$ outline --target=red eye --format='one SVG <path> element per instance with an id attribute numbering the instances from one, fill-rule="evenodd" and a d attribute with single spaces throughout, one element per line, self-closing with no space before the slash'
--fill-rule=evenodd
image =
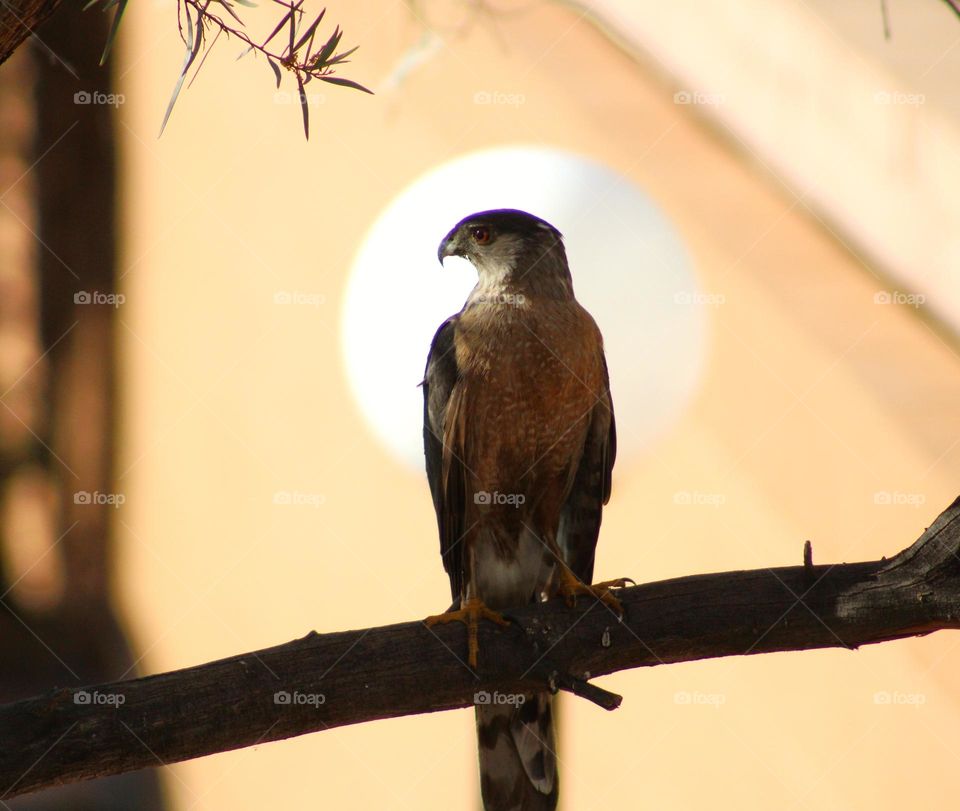
<path id="1" fill-rule="evenodd" d="M 472 228 L 472 238 L 480 245 L 484 245 L 489 243 L 491 239 L 491 234 L 489 228 L 482 226 Z"/>

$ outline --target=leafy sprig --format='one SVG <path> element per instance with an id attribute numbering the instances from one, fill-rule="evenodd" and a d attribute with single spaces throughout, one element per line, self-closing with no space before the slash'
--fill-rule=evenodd
<path id="1" fill-rule="evenodd" d="M 373 92 L 355 81 L 336 75 L 336 69 L 347 63 L 357 47 L 338 53 L 343 33 L 338 25 L 323 43 L 317 41 L 318 29 L 326 13 L 326 8 L 307 24 L 303 7 L 305 0 L 270 0 L 285 10 L 271 33 L 260 43 L 246 33 L 244 22 L 236 11 L 237 5 L 253 9 L 256 5 L 250 0 L 177 0 L 177 18 L 180 35 L 186 47 L 184 59 L 160 129 L 162 134 L 173 110 L 185 80 L 201 51 L 205 54 L 195 69 L 191 84 L 213 46 L 222 34 L 237 38 L 247 46 L 238 58 L 254 53 L 263 56 L 273 71 L 279 90 L 284 70 L 292 74 L 298 89 L 305 136 L 309 139 L 309 113 L 305 85 L 314 79 L 368 93 Z M 103 10 L 116 9 L 100 64 L 106 60 L 111 50 L 128 0 L 103 0 Z M 102 0 L 88 0 L 87 8 Z M 219 14 L 221 8 L 228 17 Z"/>

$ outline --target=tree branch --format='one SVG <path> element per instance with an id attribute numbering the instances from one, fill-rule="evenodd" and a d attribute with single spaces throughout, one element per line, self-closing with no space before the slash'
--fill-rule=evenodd
<path id="1" fill-rule="evenodd" d="M 61 0 L 1 0 L 0 5 L 0 65 L 4 62 L 38 27 L 60 4 Z"/>
<path id="2" fill-rule="evenodd" d="M 632 587 L 619 592 L 625 611 L 623 623 L 599 602 L 570 608 L 557 600 L 512 611 L 513 625 L 505 630 L 484 622 L 480 632 L 480 670 L 475 674 L 466 665 L 466 635 L 459 623 L 428 629 L 420 622 L 321 635 L 314 633 L 287 644 L 165 674 L 82 689 L 70 688 L 0 707 L 0 800 L 48 786 L 154 766 L 353 723 L 470 706 L 479 691 L 523 692 L 535 689 L 567 689 L 612 710 L 620 698 L 586 682 L 589 678 L 629 668 L 725 656 L 832 647 L 847 648 L 960 627 L 960 498 L 911 546 L 889 560 L 816 566 L 808 552 L 800 566 L 692 576 Z"/>

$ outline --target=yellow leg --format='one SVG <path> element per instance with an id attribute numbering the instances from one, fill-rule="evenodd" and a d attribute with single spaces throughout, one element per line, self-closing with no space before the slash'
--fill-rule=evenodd
<path id="1" fill-rule="evenodd" d="M 479 599 L 473 598 L 463 602 L 460 609 L 425 618 L 424 622 L 428 627 L 453 622 L 462 622 L 467 626 L 468 636 L 468 660 L 470 667 L 477 668 L 479 646 L 478 639 L 478 628 L 480 619 L 486 619 L 504 627 L 510 624 L 501 614 L 489 608 Z"/>
<path id="2" fill-rule="evenodd" d="M 628 578 L 621 578 L 614 580 L 606 581 L 593 585 L 588 585 L 582 582 L 567 566 L 563 565 L 561 569 L 559 583 L 557 589 L 557 594 L 563 597 L 569 606 L 575 605 L 577 596 L 582 594 L 587 595 L 599 600 L 610 608 L 622 618 L 624 612 L 620 601 L 610 592 L 610 588 L 621 588 L 634 581 Z"/>

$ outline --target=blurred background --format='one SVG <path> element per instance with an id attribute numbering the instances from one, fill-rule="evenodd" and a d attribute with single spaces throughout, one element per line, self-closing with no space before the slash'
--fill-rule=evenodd
<path id="1" fill-rule="evenodd" d="M 466 213 L 494 206 L 528 208 L 565 232 L 577 293 L 605 332 L 622 449 L 599 543 L 596 575 L 646 581 L 711 571 L 798 564 L 808 538 L 818 563 L 879 559 L 907 547 L 960 491 L 960 19 L 939 0 L 738 0 L 656 3 L 645 0 L 331 3 L 317 37 L 344 28 L 343 47 L 361 46 L 339 73 L 376 91 L 309 83 L 310 139 L 305 141 L 295 87 L 222 36 L 157 137 L 184 56 L 174 0 L 130 4 L 107 67 L 97 67 L 111 15 L 64 7 L 0 69 L 0 697 L 8 701 L 47 690 L 175 669 L 321 632 L 412 620 L 446 608 L 449 594 L 419 450 L 419 381 L 432 331 L 460 306 L 473 278 L 468 267 L 435 263 L 438 240 Z M 874 647 L 732 658 L 619 673 L 600 682 L 626 698 L 615 714 L 567 697 L 561 704 L 562 808 L 892 809 L 941 807 L 958 758 L 960 636 L 943 633 Z M 26 809 L 479 808 L 473 712 L 459 711 L 358 725 L 34 795 L 6 805 Z M 237 9 L 258 37 L 270 32 L 282 8 Z"/>

